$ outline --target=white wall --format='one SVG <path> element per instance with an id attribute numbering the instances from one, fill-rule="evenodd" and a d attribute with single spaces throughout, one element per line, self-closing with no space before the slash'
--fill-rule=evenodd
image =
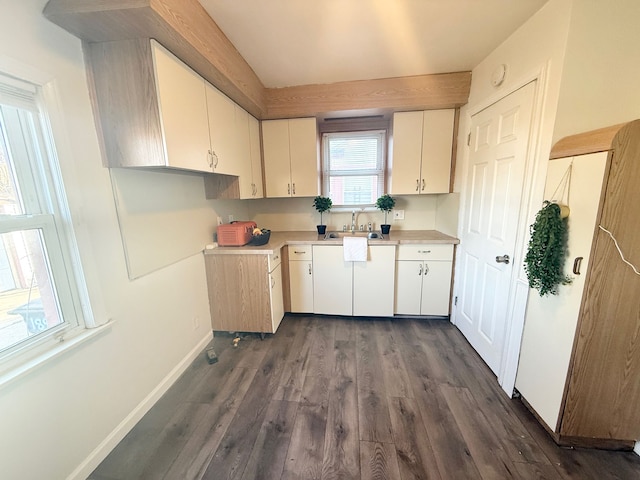
<path id="1" fill-rule="evenodd" d="M 282 199 L 263 199 L 249 202 L 249 215 L 260 227 L 283 231 L 313 231 L 320 222 L 320 216 L 313 206 L 313 198 L 284 198 Z M 457 215 L 450 213 L 444 216 L 443 211 L 450 212 L 455 200 L 451 202 L 446 201 L 447 195 L 417 195 L 413 196 L 397 196 L 395 209 L 405 210 L 405 219 L 393 221 L 391 212 L 386 220 L 392 225 L 392 230 L 429 230 L 438 228 L 436 220 L 439 207 L 443 216 L 443 228 L 447 228 L 445 219 Z M 323 222 L 329 230 L 341 230 L 343 225 L 351 226 L 351 211 L 342 211 L 336 210 L 323 214 Z M 380 224 L 384 223 L 384 213 L 379 210 L 375 209 L 359 212 L 356 221 L 358 225 L 371 222 L 376 230 L 380 229 Z M 455 236 L 455 228 L 445 232 Z"/>
<path id="2" fill-rule="evenodd" d="M 0 477 L 10 479 L 60 479 L 68 477 L 87 459 L 89 463 L 78 474 L 87 474 L 108 450 L 107 444 L 92 457 L 92 453 L 149 395 L 162 392 L 163 382 L 178 365 L 199 349 L 210 335 L 208 303 L 203 258 L 197 254 L 133 281 L 128 278 L 108 170 L 102 166 L 89 98 L 80 41 L 44 18 L 41 13 L 46 0 L 15 1 L 0 0 L 0 70 L 44 83 L 50 82 L 60 108 L 52 111 L 52 127 L 69 200 L 91 302 L 98 324 L 112 318 L 114 326 L 94 339 L 71 350 L 42 367 L 0 389 Z M 246 208 L 210 201 L 212 229 L 217 215 L 233 210 L 244 216 Z M 115 442 L 127 431 L 121 430 L 111 440 Z M 182 175 L 175 175 L 175 182 L 181 182 Z M 187 217 L 192 213 L 186 207 L 183 214 Z M 198 318 L 199 326 L 194 329 L 194 318 Z"/>
<path id="3" fill-rule="evenodd" d="M 554 137 L 556 141 L 565 136 L 640 118 L 640 27 L 640 3 L 636 0 L 616 0 L 612 2 L 586 1 L 575 1 L 573 8 Z"/>

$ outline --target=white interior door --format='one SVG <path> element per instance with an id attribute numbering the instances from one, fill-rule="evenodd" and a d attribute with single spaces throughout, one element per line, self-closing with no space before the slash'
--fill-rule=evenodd
<path id="1" fill-rule="evenodd" d="M 471 118 L 471 140 L 464 205 L 464 218 L 460 234 L 461 238 L 459 253 L 461 286 L 457 289 L 458 307 L 455 312 L 455 324 L 492 370 L 498 375 L 504 348 L 505 331 L 508 320 L 507 309 L 513 265 L 501 260 L 514 257 L 520 207 L 522 196 L 532 117 L 535 82 L 532 82 L 476 114 Z"/>

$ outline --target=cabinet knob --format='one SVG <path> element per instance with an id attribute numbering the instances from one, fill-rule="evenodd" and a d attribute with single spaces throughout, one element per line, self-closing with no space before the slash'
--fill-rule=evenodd
<path id="1" fill-rule="evenodd" d="M 295 187 L 295 183 L 293 183 L 292 186 L 292 192 L 294 196 L 296 194 Z"/>
<path id="2" fill-rule="evenodd" d="M 429 268 L 427 264 L 425 264 L 424 267 L 424 276 L 426 276 L 429 272 Z"/>
<path id="3" fill-rule="evenodd" d="M 310 262 L 308 265 L 308 272 L 310 276 L 312 273 L 312 266 Z"/>
<path id="4" fill-rule="evenodd" d="M 419 190 L 419 179 L 416 179 L 416 192 L 420 191 Z"/>
<path id="5" fill-rule="evenodd" d="M 419 270 L 418 275 L 421 276 L 423 271 L 423 265 L 421 262 L 419 265 Z"/>
<path id="6" fill-rule="evenodd" d="M 425 189 L 425 181 L 426 180 L 422 179 L 422 189 L 420 190 L 424 191 Z"/>
<path id="7" fill-rule="evenodd" d="M 292 185 L 288 184 L 287 189 L 288 195 L 292 194 L 291 193 L 291 186 Z"/>

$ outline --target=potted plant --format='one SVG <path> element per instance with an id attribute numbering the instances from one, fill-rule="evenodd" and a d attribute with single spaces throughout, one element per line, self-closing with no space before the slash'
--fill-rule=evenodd
<path id="1" fill-rule="evenodd" d="M 381 230 L 383 234 L 388 234 L 390 229 L 390 224 L 387 223 L 387 214 L 394 208 L 395 204 L 395 199 L 388 194 L 384 194 L 376 200 L 376 207 L 382 211 L 384 211 L 385 217 L 384 224 L 381 225 Z"/>
<path id="2" fill-rule="evenodd" d="M 537 213 L 535 221 L 530 228 L 530 239 L 528 245 L 528 250 L 525 257 L 525 267 L 530 287 L 539 290 L 540 296 L 551 294 L 557 295 L 559 284 L 567 285 L 573 280 L 563 272 L 566 255 L 567 231 L 567 224 L 566 219 L 562 217 L 562 207 L 558 204 L 545 201 L 542 209 Z"/>
<path id="3" fill-rule="evenodd" d="M 326 228 L 322 221 L 322 216 L 323 212 L 328 211 L 332 208 L 332 202 L 331 198 L 327 197 L 320 196 L 316 196 L 314 199 L 313 205 L 320 214 L 320 223 L 317 227 L 318 234 L 322 235 L 325 234 Z"/>

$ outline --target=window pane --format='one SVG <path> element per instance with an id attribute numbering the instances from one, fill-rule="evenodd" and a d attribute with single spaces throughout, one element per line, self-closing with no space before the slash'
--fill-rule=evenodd
<path id="1" fill-rule="evenodd" d="M 24 213 L 17 186 L 14 164 L 8 144 L 6 134 L 6 130 L 3 116 L 0 113 L 0 215 L 19 215 Z"/>
<path id="2" fill-rule="evenodd" d="M 330 196 L 333 202 L 339 205 L 373 204 L 381 194 L 378 189 L 379 185 L 378 176 L 374 175 L 367 176 L 330 176 Z"/>
<path id="3" fill-rule="evenodd" d="M 385 132 L 381 131 L 325 133 L 323 137 L 323 192 L 332 199 L 334 205 L 372 205 L 379 196 L 383 194 L 384 178 L 384 146 Z"/>
<path id="4" fill-rule="evenodd" d="M 55 295 L 45 250 L 40 230 L 24 230 L 0 234 L 0 351 L 9 348 L 29 338 L 53 328 L 62 323 Z"/>

